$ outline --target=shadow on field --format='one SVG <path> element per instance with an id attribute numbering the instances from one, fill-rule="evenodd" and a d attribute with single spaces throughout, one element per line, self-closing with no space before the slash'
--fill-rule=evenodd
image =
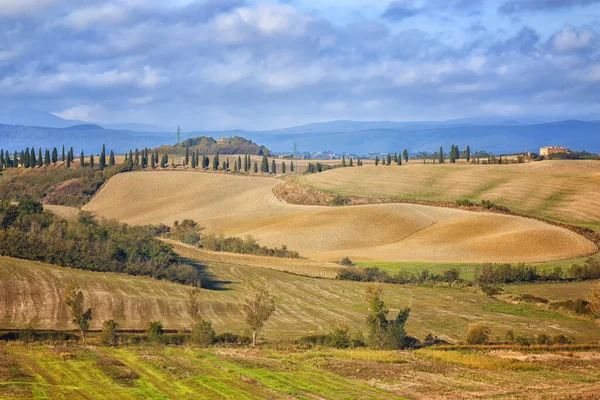
<path id="1" fill-rule="evenodd" d="M 198 261 L 183 257 L 179 259 L 183 263 L 191 266 L 196 269 L 201 280 L 202 288 L 210 290 L 230 290 L 229 285 L 235 283 L 230 281 L 218 280 L 208 269 L 208 267 L 198 262 Z"/>

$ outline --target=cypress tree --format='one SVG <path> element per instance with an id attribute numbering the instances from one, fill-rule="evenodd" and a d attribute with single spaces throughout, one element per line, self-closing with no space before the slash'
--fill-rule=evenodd
<path id="1" fill-rule="evenodd" d="M 187 166 L 189 163 L 189 147 L 187 146 L 185 146 L 185 151 L 184 166 Z"/>
<path id="2" fill-rule="evenodd" d="M 454 159 L 455 153 L 455 148 L 453 144 L 451 147 L 451 149 L 449 154 L 450 162 L 451 163 L 455 163 L 455 157 Z"/>
<path id="3" fill-rule="evenodd" d="M 219 168 L 219 156 L 218 151 L 214 157 L 213 156 L 213 160 L 212 167 L 213 171 L 217 171 Z"/>
<path id="4" fill-rule="evenodd" d="M 53 164 L 56 164 L 58 161 L 58 155 L 56 147 L 53 147 L 52 153 L 52 157 L 51 159 Z"/>
<path id="5" fill-rule="evenodd" d="M 236 160 L 234 160 L 234 172 L 238 172 L 238 161 Z"/>
<path id="6" fill-rule="evenodd" d="M 403 156 L 406 163 L 408 162 L 409 156 L 408 151 L 409 150 L 405 149 L 403 151 Z"/>
<path id="7" fill-rule="evenodd" d="M 17 151 L 14 152 L 14 157 L 13 166 L 16 167 L 19 165 L 19 161 Z"/>
<path id="8" fill-rule="evenodd" d="M 292 160 L 290 163 L 290 170 L 293 174 L 294 170 L 294 164 Z"/>
<path id="9" fill-rule="evenodd" d="M 346 164 L 345 157 L 346 156 L 342 155 L 342 167 L 346 167 Z"/>
<path id="10" fill-rule="evenodd" d="M 80 167 L 84 167 L 85 166 L 85 162 L 84 153 L 82 149 L 80 156 Z"/>
<path id="11" fill-rule="evenodd" d="M 39 147 L 37 160 L 38 166 L 38 167 L 42 167 L 43 163 L 43 158 L 41 150 L 41 147 Z"/>
<path id="12" fill-rule="evenodd" d="M 352 167 L 353 165 L 353 160 L 352 156 L 349 160 L 349 166 Z"/>
<path id="13" fill-rule="evenodd" d="M 377 155 L 375 158 L 375 165 L 378 166 L 379 162 L 379 158 Z"/>
<path id="14" fill-rule="evenodd" d="M 70 154 L 67 154 L 66 163 L 66 168 L 69 169 L 71 165 L 71 159 Z"/>
<path id="15" fill-rule="evenodd" d="M 151 168 L 154 169 L 155 169 L 156 163 L 155 156 L 153 152 L 151 155 Z"/>
<path id="16" fill-rule="evenodd" d="M 263 155 L 261 162 L 260 172 L 264 173 L 268 173 L 269 172 L 269 168 L 268 159 L 266 155 Z"/>
<path id="17" fill-rule="evenodd" d="M 11 164 L 10 156 L 8 150 L 6 150 L 5 153 L 5 160 L 4 165 L 5 163 L 5 168 L 10 168 Z"/>
<path id="18" fill-rule="evenodd" d="M 21 153 L 22 163 L 25 168 L 29 168 L 30 164 L 29 163 L 29 148 L 27 147 L 25 151 Z"/>
<path id="19" fill-rule="evenodd" d="M 461 159 L 460 158 L 460 151 L 457 145 L 455 147 L 455 160 Z"/>
<path id="20" fill-rule="evenodd" d="M 258 165 L 256 161 L 254 163 L 254 173 L 258 173 Z"/>
<path id="21" fill-rule="evenodd" d="M 95 163 L 94 159 L 94 155 L 92 154 L 90 154 L 90 164 L 89 162 L 90 169 L 94 169 Z"/>
<path id="22" fill-rule="evenodd" d="M 388 166 L 391 165 L 391 161 L 392 157 L 391 159 L 391 154 L 388 153 L 387 158 L 387 164 Z"/>
<path id="23" fill-rule="evenodd" d="M 285 174 L 286 172 L 286 166 L 285 162 L 282 162 L 282 173 Z"/>
<path id="24" fill-rule="evenodd" d="M 31 151 L 30 160 L 30 167 L 33 168 L 37 165 L 36 157 L 34 148 L 32 147 Z"/>
<path id="25" fill-rule="evenodd" d="M 271 172 L 274 174 L 278 173 L 277 172 L 275 159 L 272 160 Z"/>
<path id="26" fill-rule="evenodd" d="M 0 156 L 0 173 L 4 168 L 4 156 L 3 158 L 4 150 L 2 149 L 0 149 L 0 154 L 3 156 Z"/>
<path id="27" fill-rule="evenodd" d="M 469 162 L 471 157 L 470 147 L 471 146 L 467 145 L 466 150 L 466 161 Z"/>
<path id="28" fill-rule="evenodd" d="M 99 168 L 100 170 L 104 170 L 106 166 L 106 154 L 105 145 L 103 144 L 102 150 L 99 159 Z"/>
<path id="29" fill-rule="evenodd" d="M 442 164 L 444 163 L 444 157 L 443 148 L 444 147 L 440 146 L 439 155 L 439 163 Z"/>
<path id="30" fill-rule="evenodd" d="M 238 171 L 241 171 L 242 167 L 241 160 L 241 156 L 238 156 L 237 167 L 238 167 Z"/>
<path id="31" fill-rule="evenodd" d="M 401 155 L 397 157 L 397 165 L 402 165 L 402 155 Z"/>
<path id="32" fill-rule="evenodd" d="M 228 171 L 230 169 L 229 158 L 227 158 L 226 161 L 226 170 Z"/>
<path id="33" fill-rule="evenodd" d="M 139 165 L 140 162 L 139 151 L 136 147 L 135 152 L 135 159 L 134 163 L 136 166 Z"/>
<path id="34" fill-rule="evenodd" d="M 394 157 L 393 161 L 397 163 L 398 163 L 398 154 L 396 153 L 394 153 Z"/>
<path id="35" fill-rule="evenodd" d="M 49 150 L 46 147 L 45 151 L 44 164 L 45 166 L 49 166 L 51 162 L 51 159 Z"/>
<path id="36" fill-rule="evenodd" d="M 222 170 L 226 171 L 227 170 L 226 161 L 223 161 L 222 164 Z"/>
<path id="37" fill-rule="evenodd" d="M 65 162 L 65 148 L 64 143 L 62 146 L 61 161 L 64 162 Z"/>
<path id="38" fill-rule="evenodd" d="M 128 164 L 128 168 L 129 170 L 133 170 L 133 153 L 131 149 L 130 148 L 129 154 L 127 160 Z"/>
<path id="39" fill-rule="evenodd" d="M 109 166 L 111 166 L 111 167 L 115 165 L 115 156 L 113 151 L 111 150 L 109 158 Z"/>
<path id="40" fill-rule="evenodd" d="M 70 155 L 71 162 L 75 161 L 74 160 L 74 152 L 73 147 L 70 147 L 69 153 Z"/>

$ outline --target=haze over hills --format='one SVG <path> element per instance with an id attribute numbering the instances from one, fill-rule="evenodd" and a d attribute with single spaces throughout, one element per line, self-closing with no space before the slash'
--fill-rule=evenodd
<path id="1" fill-rule="evenodd" d="M 576 150 L 585 150 L 595 153 L 600 152 L 600 121 L 588 121 L 570 120 L 547 122 L 530 119 L 502 117 L 478 117 L 443 121 L 424 121 L 404 122 L 382 121 L 367 122 L 361 121 L 338 121 L 315 123 L 287 128 L 263 131 L 241 130 L 210 131 L 186 131 L 182 139 L 200 136 L 224 137 L 239 136 L 245 137 L 276 152 L 290 152 L 296 144 L 299 151 L 312 152 L 326 150 L 363 154 L 379 152 L 396 152 L 408 147 L 411 152 L 426 151 L 430 152 L 437 151 L 441 145 L 448 149 L 452 143 L 464 148 L 468 144 L 474 150 L 485 150 L 499 154 L 527 151 L 538 152 L 540 147 L 548 145 L 560 145 Z M 45 147 L 67 145 L 86 152 L 97 151 L 105 142 L 109 148 L 122 153 L 132 148 L 154 147 L 164 144 L 172 144 L 175 140 L 174 128 L 171 132 L 163 128 L 138 123 L 112 124 L 92 124 L 81 121 L 64 119 L 52 114 L 35 110 L 13 110 L 0 113 L 0 147 L 17 150 L 31 145 Z"/>

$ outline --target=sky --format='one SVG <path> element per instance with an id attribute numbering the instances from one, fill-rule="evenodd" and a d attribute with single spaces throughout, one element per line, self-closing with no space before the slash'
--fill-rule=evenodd
<path id="1" fill-rule="evenodd" d="M 319 0 L 255 1 L 247 0 L 0 0 L 0 108 L 30 108 L 51 112 L 63 118 L 105 123 L 134 122 L 170 127 L 180 125 L 186 130 L 233 129 L 271 129 L 339 119 L 408 121 L 487 116 L 551 119 L 574 118 L 600 120 L 600 0 Z"/>

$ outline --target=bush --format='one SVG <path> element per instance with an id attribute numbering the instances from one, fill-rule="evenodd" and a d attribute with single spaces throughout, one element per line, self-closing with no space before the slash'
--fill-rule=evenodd
<path id="1" fill-rule="evenodd" d="M 490 329 L 485 325 L 476 323 L 470 325 L 468 330 L 467 337 L 467 344 L 485 344 L 489 341 Z"/>
<path id="2" fill-rule="evenodd" d="M 230 333 L 224 333 L 217 335 L 215 339 L 215 343 L 230 344 L 244 345 L 248 345 L 252 343 L 251 337 L 246 336 L 238 335 Z"/>
<path id="3" fill-rule="evenodd" d="M 118 337 L 116 332 L 118 325 L 113 319 L 104 321 L 102 327 L 102 331 L 100 335 L 100 342 L 105 346 L 118 346 Z"/>
<path id="4" fill-rule="evenodd" d="M 159 343 L 162 341 L 164 334 L 163 324 L 159 321 L 150 322 L 147 328 L 146 335 L 148 342 L 155 343 Z"/>
<path id="5" fill-rule="evenodd" d="M 338 327 L 340 328 L 335 328 L 326 336 L 325 343 L 328 346 L 336 348 L 348 348 L 350 345 L 350 339 L 348 333 L 348 327 Z"/>
<path id="6" fill-rule="evenodd" d="M 345 257 L 340 261 L 340 265 L 346 266 L 350 266 L 354 265 L 352 261 L 347 257 Z"/>
<path id="7" fill-rule="evenodd" d="M 341 196 L 335 196 L 331 201 L 331 205 L 336 206 L 343 206 L 349 204 L 350 200 L 349 198 Z"/>
<path id="8" fill-rule="evenodd" d="M 203 320 L 196 325 L 195 325 L 192 331 L 191 336 L 191 340 L 193 343 L 203 347 L 207 347 L 215 343 L 216 339 L 216 334 L 212 326 L 212 322 L 208 320 Z"/>
<path id="9" fill-rule="evenodd" d="M 474 206 L 474 203 L 467 199 L 460 199 L 456 201 L 456 205 L 459 206 L 471 207 Z"/>
<path id="10" fill-rule="evenodd" d="M 501 294 L 504 291 L 499 287 L 491 285 L 480 285 L 480 289 L 486 296 L 491 297 Z"/>

